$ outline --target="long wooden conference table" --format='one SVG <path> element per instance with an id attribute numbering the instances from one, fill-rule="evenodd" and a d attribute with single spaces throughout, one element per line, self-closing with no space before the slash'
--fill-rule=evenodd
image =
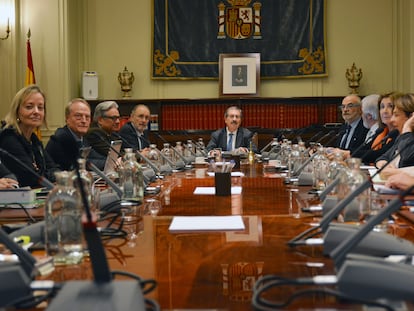
<path id="1" fill-rule="evenodd" d="M 172 174 L 157 182 L 161 189 L 158 194 L 145 197 L 159 199 L 162 203 L 162 207 L 157 216 L 146 215 L 137 218 L 137 222 L 127 223 L 125 229 L 130 233 L 128 238 L 118 238 L 103 240 L 111 270 L 131 271 L 144 279 L 156 279 L 157 288 L 147 296 L 157 301 L 163 310 L 251 310 L 252 287 L 259 277 L 274 274 L 282 277 L 293 278 L 335 274 L 334 264 L 331 259 L 323 255 L 321 246 L 301 246 L 294 248 L 287 246 L 286 242 L 313 224 L 317 223 L 320 216 L 302 212 L 300 208 L 316 203 L 318 198 L 308 193 L 309 187 L 301 187 L 286 185 L 278 172 L 264 169 L 262 164 L 246 164 L 241 166 L 240 172 L 245 176 L 232 177 L 232 186 L 241 187 L 241 193 L 228 196 L 204 195 L 194 194 L 195 187 L 214 187 L 214 177 L 208 175 L 206 166 Z M 242 215 L 245 226 L 244 231 L 208 231 L 170 232 L 169 227 L 173 217 L 178 216 L 215 216 Z M 340 301 L 331 296 L 316 294 L 297 299 L 286 309 L 299 310 L 369 310 L 366 306 L 346 301 Z M 89 261 L 87 257 L 82 264 L 74 266 L 56 267 L 53 274 L 42 278 L 63 282 L 72 279 L 89 279 L 93 277 Z M 414 241 L 413 226 L 401 215 L 397 215 L 397 223 L 392 229 L 394 233 Z M 298 286 L 288 286 L 272 291 L 269 299 L 282 302 L 299 290 Z M 132 232 L 138 233 L 136 237 L 131 239 Z M 144 204 L 138 212 L 143 214 Z M 411 305 L 407 303 L 407 308 L 411 311 Z"/>

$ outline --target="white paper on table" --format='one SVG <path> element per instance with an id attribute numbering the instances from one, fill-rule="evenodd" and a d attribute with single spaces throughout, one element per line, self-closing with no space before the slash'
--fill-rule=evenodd
<path id="1" fill-rule="evenodd" d="M 196 187 L 193 193 L 193 194 L 198 195 L 215 195 L 215 187 Z M 241 194 L 242 190 L 242 187 L 238 186 L 233 186 L 235 187 L 231 187 L 231 194 Z"/>
<path id="2" fill-rule="evenodd" d="M 235 172 L 231 172 L 231 176 L 234 177 L 241 177 L 245 176 L 244 173 L 236 171 Z M 213 176 L 216 174 L 213 172 L 207 172 L 207 175 L 209 176 Z"/>
<path id="3" fill-rule="evenodd" d="M 245 228 L 243 220 L 241 215 L 235 215 L 233 216 L 174 216 L 169 228 L 170 231 L 214 231 L 216 230 L 221 231 L 244 230 Z"/>

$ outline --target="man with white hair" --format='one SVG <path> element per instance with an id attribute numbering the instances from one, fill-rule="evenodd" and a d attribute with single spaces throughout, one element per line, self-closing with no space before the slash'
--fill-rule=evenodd
<path id="1" fill-rule="evenodd" d="M 364 127 L 369 129 L 365 139 L 365 144 L 371 146 L 372 142 L 374 141 L 376 137 L 379 133 L 379 114 L 378 103 L 380 95 L 376 94 L 372 94 L 367 96 L 363 98 L 361 102 L 362 114 L 362 118 Z"/>

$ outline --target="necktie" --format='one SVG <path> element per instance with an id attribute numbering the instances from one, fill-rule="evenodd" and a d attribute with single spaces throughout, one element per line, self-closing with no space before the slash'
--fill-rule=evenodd
<path id="1" fill-rule="evenodd" d="M 229 137 L 227 145 L 227 151 L 232 151 L 233 135 L 233 133 L 229 133 Z"/>
<path id="2" fill-rule="evenodd" d="M 347 125 L 345 134 L 344 135 L 341 141 L 340 149 L 341 147 L 341 149 L 345 149 L 347 148 L 347 144 L 348 136 L 350 132 L 351 126 L 349 125 Z"/>
<path id="3" fill-rule="evenodd" d="M 142 150 L 142 148 L 141 135 L 139 135 L 137 136 L 138 140 L 138 150 Z"/>

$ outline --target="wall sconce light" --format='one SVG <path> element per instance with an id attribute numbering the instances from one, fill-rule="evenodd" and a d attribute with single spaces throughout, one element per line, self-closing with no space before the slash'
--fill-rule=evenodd
<path id="1" fill-rule="evenodd" d="M 1 40 L 5 40 L 8 39 L 10 32 L 10 27 L 9 18 L 7 21 L 6 36 L 4 37 L 0 37 Z"/>

